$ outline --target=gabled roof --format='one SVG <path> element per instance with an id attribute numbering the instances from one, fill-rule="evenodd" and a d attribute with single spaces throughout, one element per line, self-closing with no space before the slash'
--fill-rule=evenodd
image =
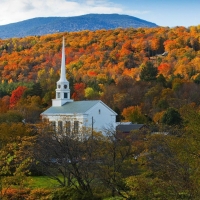
<path id="1" fill-rule="evenodd" d="M 94 106 L 99 103 L 101 103 L 114 114 L 116 114 L 116 113 L 102 102 L 103 101 L 97 100 L 94 100 L 90 101 L 78 101 L 68 102 L 61 106 L 53 106 L 49 108 L 40 115 L 53 115 L 60 114 L 58 115 L 71 114 L 83 114 L 85 113 Z"/>
<path id="2" fill-rule="evenodd" d="M 130 124 L 126 125 L 123 124 L 119 125 L 116 127 L 117 132 L 118 131 L 125 132 L 129 132 L 135 130 L 139 130 L 145 125 L 143 124 Z"/>

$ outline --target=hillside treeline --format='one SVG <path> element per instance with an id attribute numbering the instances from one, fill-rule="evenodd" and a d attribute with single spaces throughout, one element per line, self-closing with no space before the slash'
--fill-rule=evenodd
<path id="1" fill-rule="evenodd" d="M 61 55 L 62 37 L 65 36 L 66 52 L 66 59 L 67 77 L 70 82 L 72 98 L 76 100 L 89 99 L 101 99 L 119 114 L 119 120 L 124 119 L 137 122 L 137 119 L 128 119 L 130 115 L 134 110 L 138 110 L 149 119 L 159 122 L 165 110 L 171 107 L 178 109 L 187 104 L 192 104 L 199 107 L 200 87 L 200 26 L 193 26 L 188 28 L 182 27 L 169 28 L 167 27 L 128 29 L 104 30 L 92 31 L 85 31 L 70 33 L 63 33 L 41 36 L 34 36 L 22 38 L 13 38 L 5 40 L 0 40 L 0 95 L 3 106 L 2 112 L 13 109 L 22 101 L 20 105 L 36 105 L 37 109 L 43 109 L 51 105 L 51 99 L 55 97 L 55 90 L 56 82 L 59 78 L 61 59 Z M 145 118 L 143 117 L 138 123 L 143 122 Z M 18 97 L 14 97 L 13 93 L 17 93 Z M 16 89 L 21 91 L 20 96 Z M 29 118 L 27 115 L 22 117 Z"/>

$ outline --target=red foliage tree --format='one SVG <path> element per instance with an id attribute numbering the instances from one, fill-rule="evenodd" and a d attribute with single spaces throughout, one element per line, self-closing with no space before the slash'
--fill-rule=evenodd
<path id="1" fill-rule="evenodd" d="M 74 92 L 72 96 L 73 99 L 76 100 L 80 100 L 84 98 L 85 93 L 84 92 L 85 88 L 85 84 L 83 83 L 77 83 L 75 84 L 74 85 Z"/>
<path id="2" fill-rule="evenodd" d="M 88 71 L 88 73 L 87 73 L 90 77 L 94 77 L 98 75 L 97 74 L 95 71 Z"/>
<path id="3" fill-rule="evenodd" d="M 24 92 L 27 88 L 23 86 L 19 86 L 17 89 L 13 90 L 10 98 L 10 108 L 13 108 L 15 106 L 22 96 Z"/>

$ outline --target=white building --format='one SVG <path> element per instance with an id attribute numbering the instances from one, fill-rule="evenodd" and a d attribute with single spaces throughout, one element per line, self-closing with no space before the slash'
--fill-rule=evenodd
<path id="1" fill-rule="evenodd" d="M 56 130 L 62 130 L 68 133 L 73 133 L 78 134 L 84 128 L 91 128 L 91 130 L 100 131 L 103 133 L 103 129 L 111 127 L 116 128 L 116 117 L 117 113 L 116 113 L 110 108 L 100 100 L 80 101 L 73 101 L 70 97 L 69 81 L 66 78 L 65 55 L 65 51 L 64 38 L 63 39 L 62 54 L 61 71 L 60 78 L 57 82 L 56 95 L 56 99 L 52 99 L 52 106 L 45 111 L 41 115 L 43 119 L 48 119 L 48 120 Z"/>

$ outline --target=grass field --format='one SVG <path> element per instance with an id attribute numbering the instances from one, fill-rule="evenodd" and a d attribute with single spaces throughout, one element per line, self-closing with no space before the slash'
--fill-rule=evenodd
<path id="1" fill-rule="evenodd" d="M 17 185 L 12 185 L 8 188 L 10 189 L 8 193 L 8 195 L 11 195 L 16 196 L 16 194 L 21 195 L 20 191 L 27 192 L 26 195 L 30 195 L 32 199 L 46 199 L 47 197 L 49 198 L 53 195 L 65 195 L 69 193 L 70 196 L 71 194 L 73 197 L 74 193 L 75 190 L 67 190 L 64 189 L 66 188 L 61 187 L 57 181 L 49 178 L 46 176 L 29 176 L 25 185 L 23 189 L 19 186 Z M 109 197 L 103 198 L 105 200 L 123 200 L 123 198 L 119 197 L 113 197 L 115 198 Z M 58 193 L 59 189 L 61 189 L 60 191 L 61 193 L 60 194 Z M 73 191 L 73 196 L 71 192 Z M 98 193 L 99 196 L 101 193 Z M 104 193 L 103 191 L 101 192 Z M 67 192 L 66 194 L 64 193 Z"/>
<path id="2" fill-rule="evenodd" d="M 37 188 L 57 188 L 59 187 L 59 183 L 55 180 L 51 179 L 46 176 L 31 176 L 30 179 L 30 188 L 34 189 Z"/>

